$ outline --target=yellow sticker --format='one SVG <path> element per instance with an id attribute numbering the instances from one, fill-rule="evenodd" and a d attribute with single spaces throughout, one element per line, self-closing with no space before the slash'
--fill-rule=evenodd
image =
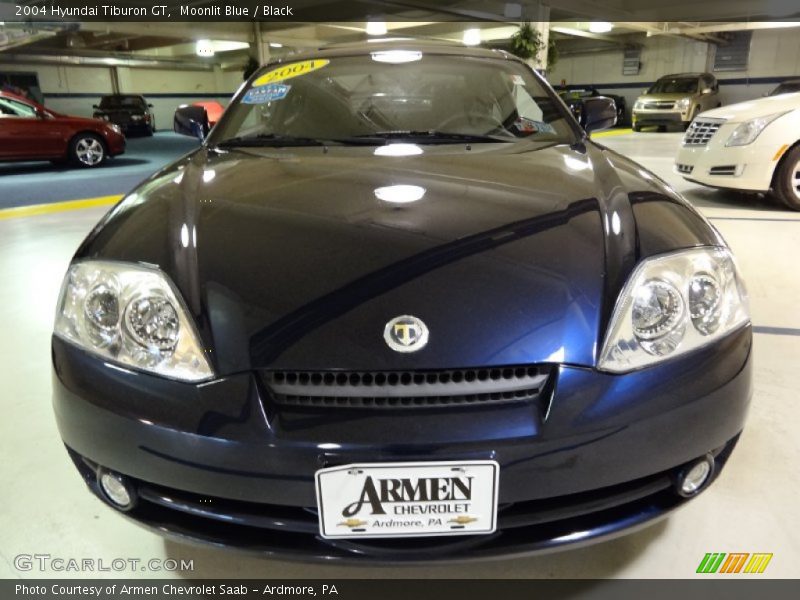
<path id="1" fill-rule="evenodd" d="M 306 74 L 324 67 L 329 64 L 330 61 L 326 59 L 317 59 L 292 63 L 280 66 L 265 74 L 260 77 L 253 82 L 253 86 L 261 86 L 272 83 L 285 80 Z"/>

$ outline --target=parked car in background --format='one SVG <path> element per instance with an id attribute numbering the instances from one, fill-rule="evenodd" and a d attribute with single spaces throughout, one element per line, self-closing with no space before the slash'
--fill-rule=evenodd
<path id="1" fill-rule="evenodd" d="M 581 125 L 585 126 L 585 110 L 584 101 L 586 98 L 601 97 L 611 98 L 615 104 L 617 115 L 617 125 L 621 125 L 626 122 L 627 116 L 626 99 L 622 96 L 611 94 L 601 93 L 594 86 L 583 89 L 571 89 L 559 91 L 559 96 L 562 98 Z"/>
<path id="2" fill-rule="evenodd" d="M 640 132 L 643 127 L 656 125 L 661 129 L 666 127 L 679 125 L 686 129 L 695 117 L 702 112 L 721 106 L 717 80 L 711 73 L 687 73 L 662 76 L 642 95 L 637 98 L 632 113 L 632 129 Z"/>
<path id="3" fill-rule="evenodd" d="M 727 106 L 706 112 L 695 119 L 686 133 L 676 159 L 675 169 L 687 180 L 713 187 L 753 192 L 771 193 L 793 210 L 800 210 L 800 92 L 780 94 Z"/>
<path id="4" fill-rule="evenodd" d="M 51 110 L 32 100 L 6 92 L 0 91 L 0 161 L 50 160 L 56 162 L 69 162 L 82 167 L 94 167 L 100 165 L 108 158 L 123 153 L 125 149 L 125 138 L 118 125 L 100 120 L 64 115 Z"/>
<path id="5" fill-rule="evenodd" d="M 774 96 L 782 94 L 800 92 L 800 79 L 794 79 L 792 80 L 787 80 L 781 83 L 768 94 L 768 96 Z"/>
<path id="6" fill-rule="evenodd" d="M 723 469 L 742 430 L 751 395 L 752 335 L 743 289 L 731 253 L 715 229 L 658 177 L 586 136 L 614 124 L 617 114 L 610 98 L 589 98 L 584 131 L 542 77 L 523 60 L 496 50 L 402 40 L 377 41 L 308 51 L 258 69 L 241 89 L 201 147 L 153 175 L 113 208 L 81 244 L 64 279 L 52 342 L 54 409 L 60 433 L 82 481 L 108 506 L 162 535 L 297 558 L 427 562 L 540 552 L 615 536 L 660 518 L 705 490 Z M 176 126 L 194 121 L 199 106 L 177 110 Z"/>
<path id="7" fill-rule="evenodd" d="M 102 97 L 99 105 L 94 105 L 94 117 L 116 124 L 126 133 L 136 132 L 151 136 L 156 130 L 155 118 L 152 109 L 152 104 L 148 103 L 143 96 L 130 94 L 115 94 Z"/>

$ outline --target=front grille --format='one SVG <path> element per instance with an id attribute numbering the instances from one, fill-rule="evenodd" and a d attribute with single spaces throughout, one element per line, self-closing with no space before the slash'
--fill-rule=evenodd
<path id="1" fill-rule="evenodd" d="M 726 165 L 722 166 L 714 166 L 709 169 L 709 175 L 736 175 L 736 165 Z"/>
<path id="2" fill-rule="evenodd" d="M 705 146 L 721 126 L 724 121 L 696 120 L 691 123 L 684 137 L 683 145 L 688 146 Z"/>
<path id="3" fill-rule="evenodd" d="M 675 101 L 653 101 L 651 102 L 644 102 L 643 107 L 644 109 L 653 110 L 666 110 L 673 109 L 675 105 Z"/>
<path id="4" fill-rule="evenodd" d="M 676 168 L 679 173 L 684 174 L 691 174 L 693 170 L 694 167 L 692 165 L 688 165 L 676 163 Z"/>
<path id="5" fill-rule="evenodd" d="M 448 405 L 491 404 L 531 401 L 537 399 L 545 387 L 551 372 L 551 367 L 540 366 L 510 366 L 493 368 L 403 371 L 263 371 L 262 378 L 276 404 L 280 405 L 351 408 L 390 409 L 437 407 Z"/>

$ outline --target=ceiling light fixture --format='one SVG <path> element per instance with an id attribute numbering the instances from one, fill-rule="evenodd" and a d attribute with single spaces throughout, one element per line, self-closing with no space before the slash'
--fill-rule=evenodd
<path id="1" fill-rule="evenodd" d="M 474 28 L 472 29 L 468 29 L 463 32 L 463 36 L 462 40 L 464 45 L 471 46 L 475 46 L 481 44 L 481 35 L 479 29 Z"/>
<path id="2" fill-rule="evenodd" d="M 366 23 L 366 31 L 367 35 L 374 36 L 385 35 L 387 32 L 387 27 L 385 22 L 381 21 L 370 21 Z"/>
<path id="3" fill-rule="evenodd" d="M 612 23 L 608 22 L 591 22 L 589 25 L 589 31 L 593 33 L 598 33 L 598 34 L 610 32 L 614 27 Z"/>
<path id="4" fill-rule="evenodd" d="M 201 57 L 209 57 L 214 56 L 215 52 L 214 47 L 211 40 L 203 39 L 196 42 L 195 50 L 197 55 Z"/>

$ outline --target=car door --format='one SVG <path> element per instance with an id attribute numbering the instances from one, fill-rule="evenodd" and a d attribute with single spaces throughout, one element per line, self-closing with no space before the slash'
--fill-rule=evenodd
<path id="1" fill-rule="evenodd" d="M 39 114 L 33 105 L 14 99 L 6 97 L 0 97 L 0 107 L 2 111 L 0 118 L 0 157 L 7 158 L 49 158 L 61 155 L 64 151 L 60 129 L 56 119 L 47 113 Z"/>

